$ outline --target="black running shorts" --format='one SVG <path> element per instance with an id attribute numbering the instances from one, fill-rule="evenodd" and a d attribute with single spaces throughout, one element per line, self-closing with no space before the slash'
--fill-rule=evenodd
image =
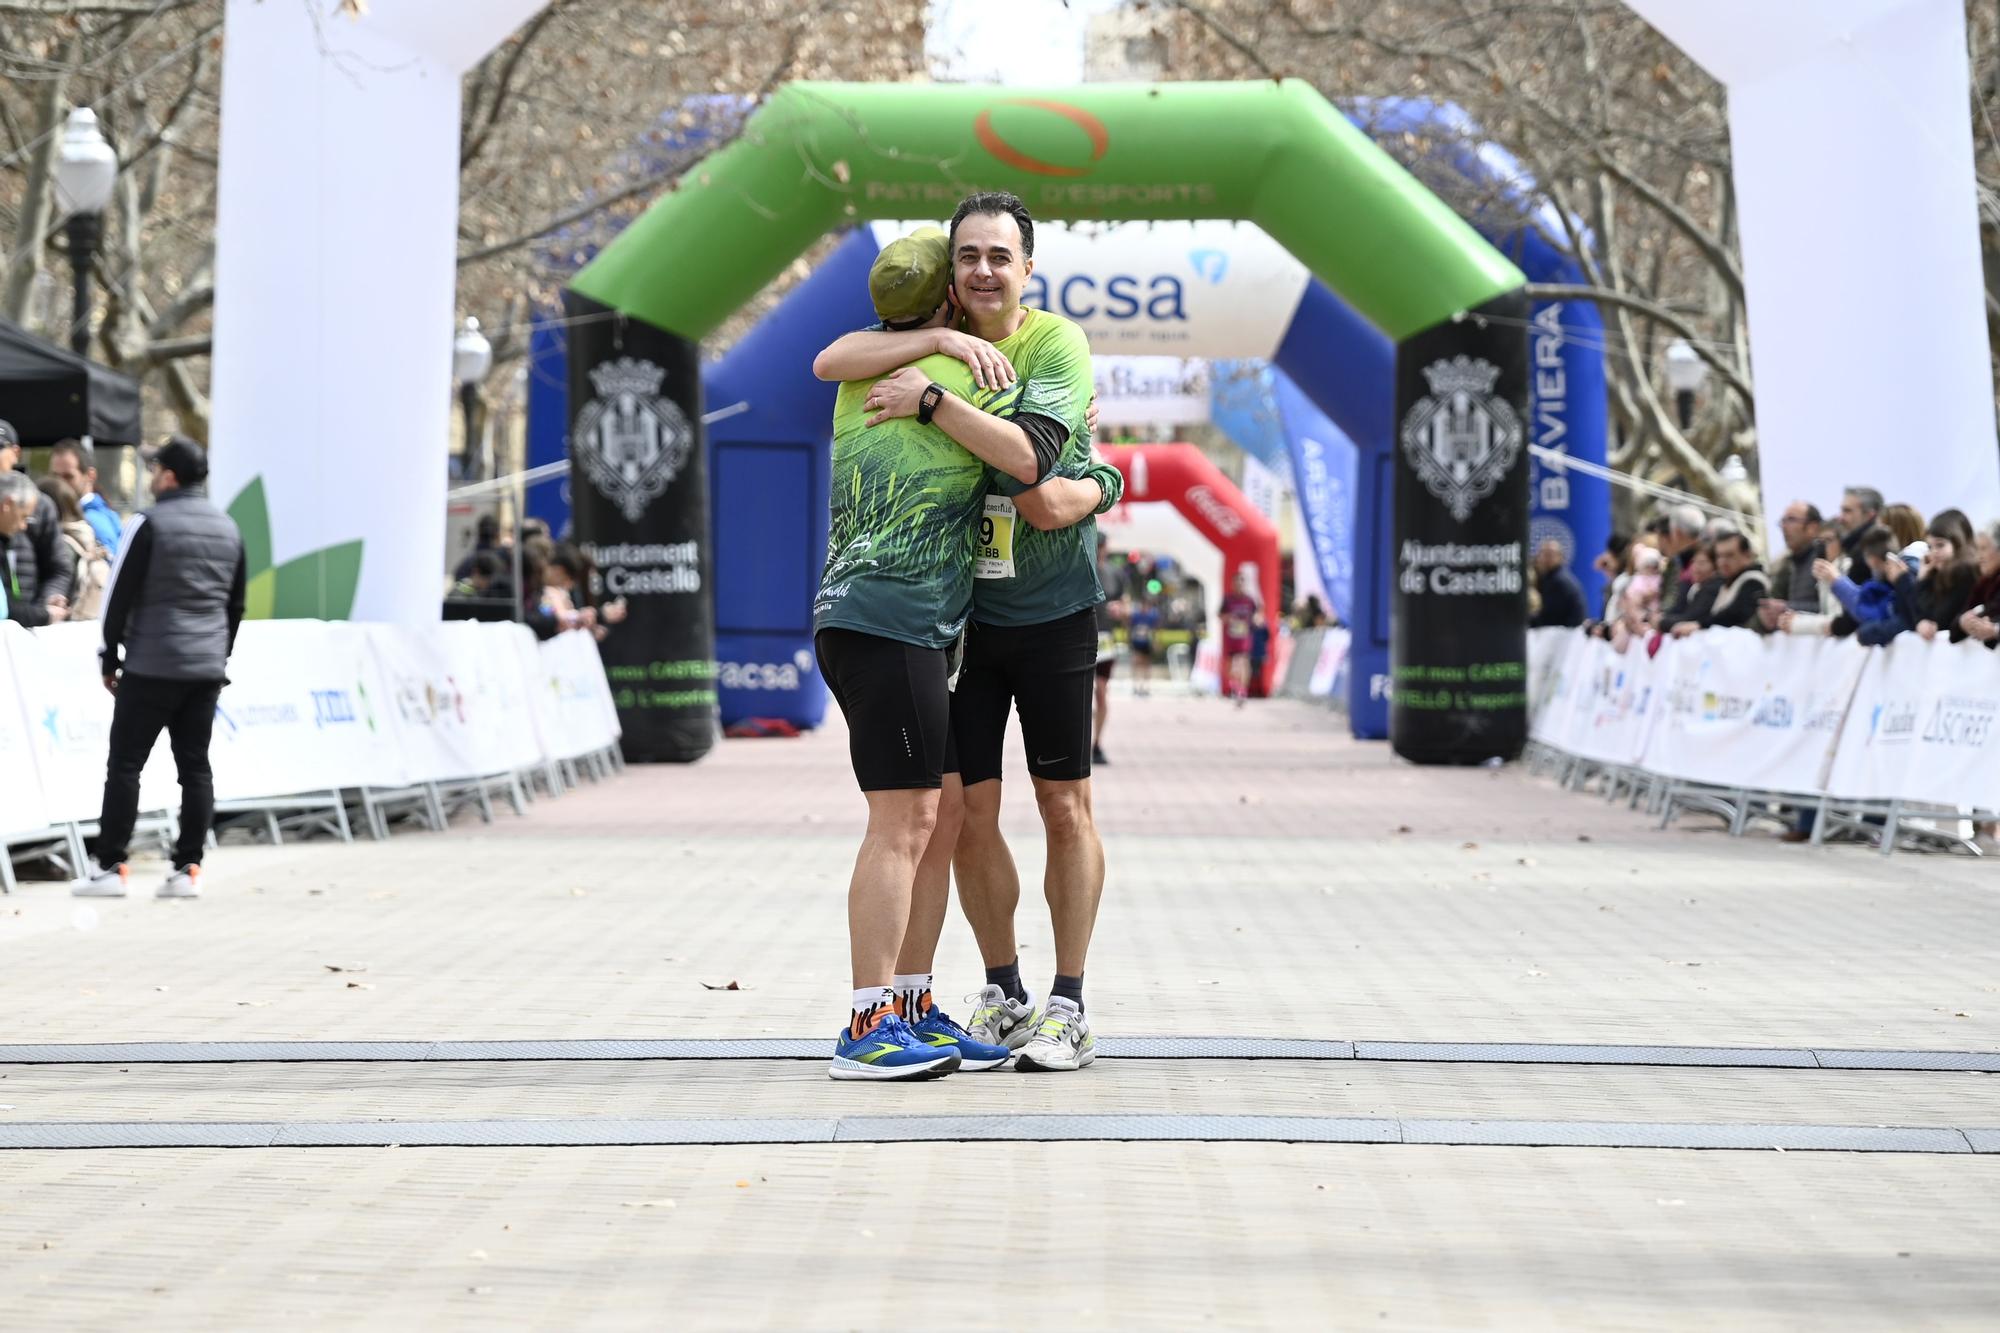
<path id="1" fill-rule="evenodd" d="M 940 788 L 943 773 L 957 767 L 952 744 L 946 651 L 841 628 L 826 628 L 814 637 L 821 672 L 848 725 L 851 765 L 862 791 Z"/>
<path id="2" fill-rule="evenodd" d="M 999 777 L 1010 703 L 1019 714 L 1028 769 L 1033 776 L 1058 782 L 1090 777 L 1092 716 L 1097 640 L 1094 609 L 1089 609 L 1040 625 L 1017 627 L 970 623 L 966 635 L 965 661 L 950 706 L 959 770 L 966 786 Z"/>

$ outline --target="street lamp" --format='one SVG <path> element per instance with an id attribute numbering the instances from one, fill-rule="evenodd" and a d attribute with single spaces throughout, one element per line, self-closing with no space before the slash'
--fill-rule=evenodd
<path id="1" fill-rule="evenodd" d="M 492 346 L 480 331 L 477 317 L 467 317 L 453 344 L 453 373 L 460 386 L 460 397 L 464 426 L 464 450 L 468 468 L 475 467 L 476 427 L 480 386 L 492 366 Z M 483 480 L 483 467 L 479 475 Z"/>
<path id="2" fill-rule="evenodd" d="M 1667 382 L 1674 395 L 1680 427 L 1685 432 L 1692 424 L 1696 398 L 1708 379 L 1709 369 L 1707 364 L 1685 339 L 1676 339 L 1665 350 Z"/>
<path id="3" fill-rule="evenodd" d="M 110 200 L 118 169 L 117 155 L 101 134 L 95 113 L 89 108 L 75 108 L 68 117 L 55 166 L 55 179 L 58 201 L 67 214 L 66 230 L 73 273 L 73 318 L 70 333 L 70 345 L 77 354 L 88 356 L 91 334 L 90 271 L 101 236 L 101 217 Z"/>

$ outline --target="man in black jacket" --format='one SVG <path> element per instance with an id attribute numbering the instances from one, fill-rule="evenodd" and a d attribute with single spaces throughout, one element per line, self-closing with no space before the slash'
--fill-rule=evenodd
<path id="1" fill-rule="evenodd" d="M 68 599 L 73 587 L 75 560 L 67 543 L 62 540 L 59 517 L 52 500 L 40 494 L 24 527 L 10 534 L 0 546 L 0 580 L 5 580 L 10 617 L 23 625 L 36 626 L 60 622 L 68 618 Z M 0 474 L 27 475 L 20 470 L 21 445 L 14 426 L 0 419 Z"/>
<path id="2" fill-rule="evenodd" d="M 1540 607 L 1530 622 L 1531 627 L 1580 627 L 1587 617 L 1584 594 L 1579 582 L 1569 569 L 1567 556 L 1561 543 L 1553 538 L 1542 542 L 1535 555 L 1536 586 L 1540 596 Z"/>
<path id="3" fill-rule="evenodd" d="M 156 503 L 127 526 L 105 597 L 101 659 L 105 687 L 116 697 L 100 829 L 91 863 L 71 891 L 79 897 L 122 897 L 127 890 L 126 852 L 137 814 L 141 773 L 162 728 L 168 732 L 182 792 L 179 834 L 171 872 L 155 895 L 166 899 L 199 897 L 200 865 L 213 815 L 213 783 L 208 754 L 216 708 L 245 604 L 244 544 L 232 520 L 205 497 L 207 462 L 201 446 L 179 435 L 146 455 Z"/>

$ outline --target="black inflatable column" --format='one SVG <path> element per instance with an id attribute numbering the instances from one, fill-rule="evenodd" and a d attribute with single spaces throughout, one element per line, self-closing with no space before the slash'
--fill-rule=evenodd
<path id="1" fill-rule="evenodd" d="M 600 645 L 623 730 L 623 753 L 635 762 L 688 762 L 710 750 L 717 728 L 708 492 L 698 343 L 614 312 L 573 292 L 567 292 L 571 483 L 575 536 L 600 567 L 608 595 L 627 599 L 629 615 Z"/>
<path id="2" fill-rule="evenodd" d="M 1397 754 L 1420 764 L 1472 764 L 1518 757 L 1527 739 L 1526 641 L 1529 508 L 1528 461 L 1528 299 L 1519 290 L 1409 338 L 1398 347 L 1390 739 Z"/>

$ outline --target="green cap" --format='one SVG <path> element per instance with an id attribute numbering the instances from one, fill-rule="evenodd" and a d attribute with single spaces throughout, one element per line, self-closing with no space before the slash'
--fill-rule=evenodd
<path id="1" fill-rule="evenodd" d="M 948 236 L 937 227 L 923 227 L 886 245 L 870 269 L 869 291 L 878 316 L 886 323 L 900 323 L 929 317 L 945 299 L 950 276 Z"/>

